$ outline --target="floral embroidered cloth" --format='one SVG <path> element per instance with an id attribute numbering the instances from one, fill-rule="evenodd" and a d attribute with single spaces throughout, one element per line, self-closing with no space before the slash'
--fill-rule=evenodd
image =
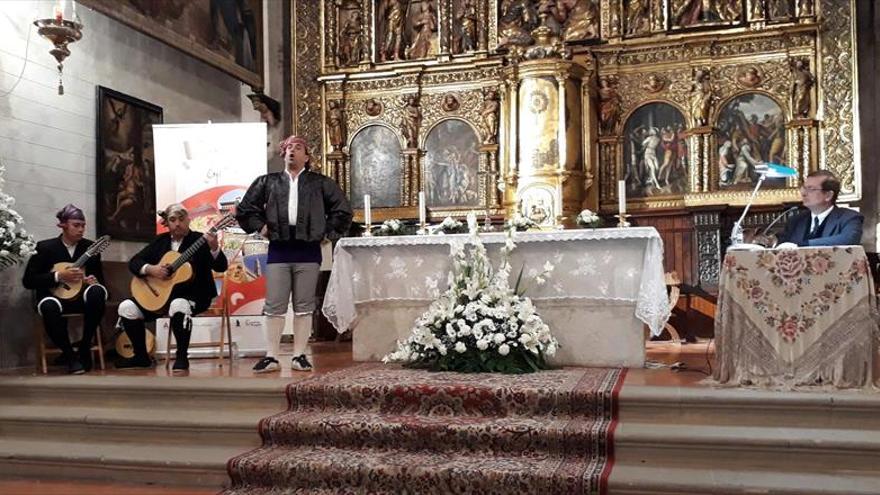
<path id="1" fill-rule="evenodd" d="M 518 247 L 511 256 L 513 283 L 521 268 L 525 277 L 532 279 L 542 271 L 542 267 L 548 260 L 554 267 L 552 275 L 543 285 L 532 284 L 528 286 L 526 295 L 536 302 L 546 300 L 635 302 L 635 316 L 648 325 L 654 335 L 659 335 L 669 315 L 663 267 L 663 244 L 658 233 L 652 226 L 620 229 L 589 229 L 548 232 L 517 232 L 513 238 Z M 323 312 L 339 332 L 350 328 L 357 316 L 356 304 L 380 301 L 433 301 L 446 286 L 451 263 L 450 248 L 452 243 L 465 243 L 467 234 L 450 235 L 344 238 L 337 244 L 334 254 L 334 267 L 323 303 Z M 507 240 L 505 233 L 480 234 L 491 258 L 497 261 L 498 250 Z"/>
<path id="2" fill-rule="evenodd" d="M 723 383 L 792 387 L 800 385 L 834 385 L 838 387 L 863 387 L 871 383 L 874 336 L 877 332 L 876 305 L 870 271 L 863 248 L 858 246 L 748 251 L 729 252 L 725 258 L 721 275 L 715 325 L 717 366 L 713 378 Z"/>

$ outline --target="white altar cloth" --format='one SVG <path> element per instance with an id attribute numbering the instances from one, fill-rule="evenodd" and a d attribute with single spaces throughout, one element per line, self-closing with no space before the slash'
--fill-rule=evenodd
<path id="1" fill-rule="evenodd" d="M 511 255 L 512 284 L 522 266 L 528 286 L 526 295 L 531 298 L 561 346 L 552 362 L 561 365 L 606 366 L 644 366 L 643 324 L 647 324 L 653 334 L 658 336 L 670 314 L 664 276 L 662 239 L 652 226 L 620 229 L 588 229 L 547 232 L 517 232 L 514 237 L 517 247 Z M 356 361 L 377 360 L 395 348 L 395 340 L 407 338 L 415 320 L 444 289 L 451 266 L 450 244 L 467 242 L 468 234 L 449 235 L 343 238 L 335 247 L 334 266 L 324 300 L 322 311 L 339 332 L 353 328 L 353 356 Z M 505 233 L 487 233 L 480 236 L 492 258 L 497 261 L 499 248 L 506 240 Z M 547 260 L 555 267 L 547 282 L 540 286 L 532 280 Z"/>

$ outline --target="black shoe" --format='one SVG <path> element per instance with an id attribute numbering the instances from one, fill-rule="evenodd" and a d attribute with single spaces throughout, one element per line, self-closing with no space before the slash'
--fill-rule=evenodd
<path id="1" fill-rule="evenodd" d="M 141 357 L 135 356 L 131 358 L 120 359 L 115 363 L 116 369 L 147 369 L 153 367 L 153 361 L 148 357 Z"/>
<path id="2" fill-rule="evenodd" d="M 93 361 L 91 351 L 80 353 L 79 360 L 85 372 L 90 372 L 93 368 Z"/>
<path id="3" fill-rule="evenodd" d="M 258 361 L 253 368 L 254 373 L 266 373 L 280 370 L 280 364 L 277 359 L 270 357 L 265 357 Z"/>
<path id="4" fill-rule="evenodd" d="M 189 369 L 189 362 L 187 356 L 180 356 L 176 358 L 172 368 L 173 371 L 185 371 Z"/>
<path id="5" fill-rule="evenodd" d="M 297 371 L 312 371 L 313 367 L 307 358 L 305 354 L 301 354 L 301 355 L 294 357 L 291 362 L 291 369 Z"/>
<path id="6" fill-rule="evenodd" d="M 79 361 L 75 359 L 71 359 L 68 365 L 68 373 L 70 374 L 77 375 L 84 374 L 86 371 L 83 366 Z"/>

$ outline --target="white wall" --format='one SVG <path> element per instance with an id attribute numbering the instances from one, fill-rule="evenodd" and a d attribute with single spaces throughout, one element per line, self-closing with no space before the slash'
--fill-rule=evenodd
<path id="1" fill-rule="evenodd" d="M 64 96 L 57 95 L 57 73 L 54 59 L 48 52 L 51 43 L 39 37 L 32 22 L 37 16 L 50 17 L 52 5 L 49 1 L 0 0 L 0 158 L 7 168 L 5 190 L 16 198 L 16 209 L 25 218 L 27 230 L 38 239 L 59 235 L 53 215 L 64 204 L 71 202 L 86 210 L 89 236 L 94 237 L 96 193 L 96 86 L 105 86 L 163 107 L 165 123 L 258 121 L 258 116 L 243 95 L 251 91 L 233 78 L 183 53 L 80 5 L 78 11 L 84 25 L 83 40 L 70 45 L 71 56 L 64 63 Z M 33 362 L 32 313 L 29 296 L 20 285 L 22 266 L 0 272 L 0 368 L 17 367 Z M 140 246 L 135 243 L 115 243 L 104 259 L 125 261 Z M 24 67 L 23 77 L 11 94 L 7 94 Z"/>

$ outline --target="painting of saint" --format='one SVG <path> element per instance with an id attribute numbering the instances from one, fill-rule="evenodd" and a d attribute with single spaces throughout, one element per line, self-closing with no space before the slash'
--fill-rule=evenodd
<path id="1" fill-rule="evenodd" d="M 98 87 L 97 200 L 97 230 L 99 235 L 108 234 L 115 239 L 138 241 L 151 239 L 155 234 L 156 209 L 153 125 L 162 123 L 163 113 L 160 107 L 103 87 Z"/>
<path id="2" fill-rule="evenodd" d="M 627 186 L 628 197 L 643 197 L 681 194 L 686 192 L 688 168 L 688 150 L 685 132 L 685 120 L 683 114 L 675 107 L 666 103 L 649 103 L 634 111 L 626 122 L 624 130 L 625 135 L 624 152 L 624 176 Z"/>
<path id="3" fill-rule="evenodd" d="M 728 102 L 721 110 L 717 124 L 717 161 L 719 172 L 719 186 L 726 188 L 736 187 L 751 188 L 759 177 L 756 168 L 760 169 L 762 164 L 769 163 L 786 164 L 785 119 L 781 108 L 772 98 L 760 93 L 746 93 Z M 763 186 L 785 187 L 785 179 L 768 179 Z"/>
<path id="4" fill-rule="evenodd" d="M 401 147 L 399 139 L 391 129 L 380 125 L 372 125 L 364 128 L 355 135 L 350 144 L 351 156 L 351 203 L 354 208 L 363 208 L 364 204 L 363 198 L 364 194 L 371 194 L 371 208 L 396 207 L 401 206 L 401 161 L 400 157 Z"/>
<path id="5" fill-rule="evenodd" d="M 478 136 L 470 125 L 460 119 L 448 119 L 435 126 L 428 134 L 426 141 L 425 177 L 427 204 L 432 207 L 441 206 L 447 207 L 468 206 L 475 206 L 479 205 L 478 188 L 478 173 L 479 161 Z"/>

